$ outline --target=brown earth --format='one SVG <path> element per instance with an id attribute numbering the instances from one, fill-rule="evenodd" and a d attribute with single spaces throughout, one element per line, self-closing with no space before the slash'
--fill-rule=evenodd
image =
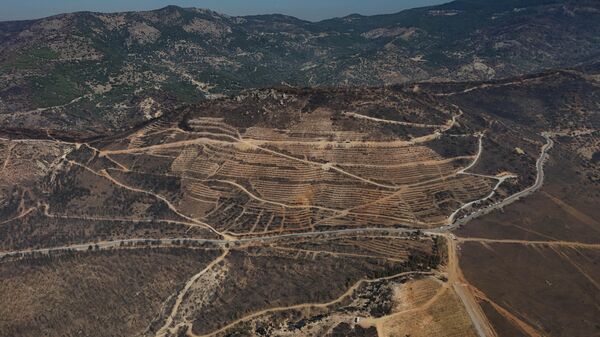
<path id="1" fill-rule="evenodd" d="M 520 244 L 506 244 L 469 242 L 461 245 L 461 263 L 464 274 L 471 284 L 485 295 L 484 301 L 489 301 L 515 316 L 517 320 L 512 321 L 512 327 L 499 322 L 497 317 L 495 327 L 501 336 L 511 336 L 511 330 L 520 324 L 535 331 L 541 336 L 597 336 L 600 332 L 600 326 L 597 319 L 600 314 L 599 302 L 600 260 L 600 251 L 596 250 L 550 247 L 541 245 L 527 246 Z M 519 326 L 517 330 L 525 330 Z"/>
<path id="2" fill-rule="evenodd" d="M 456 232 L 456 235 L 468 238 L 473 237 L 477 238 L 555 241 L 594 243 L 600 242 L 600 210 L 597 206 L 600 201 L 600 189 L 595 187 L 599 185 L 594 176 L 600 173 L 600 168 L 589 160 L 577 154 L 577 150 L 581 142 L 592 144 L 591 140 L 597 137 L 597 133 L 589 136 L 571 138 L 563 137 L 550 152 L 550 159 L 546 165 L 546 177 L 541 191 L 507 207 L 500 212 L 495 212 L 484 217 L 476 219 Z M 600 149 L 596 144 L 596 151 Z"/>
<path id="3" fill-rule="evenodd" d="M 134 250 L 105 251 L 65 254 L 60 256 L 12 261 L 5 261 L 0 264 L 0 297 L 3 303 L 0 307 L 0 335 L 5 336 L 134 336 L 145 330 L 159 314 L 165 301 L 197 270 L 202 268 L 218 255 L 218 251 L 210 250 L 162 249 L 138 249 Z"/>

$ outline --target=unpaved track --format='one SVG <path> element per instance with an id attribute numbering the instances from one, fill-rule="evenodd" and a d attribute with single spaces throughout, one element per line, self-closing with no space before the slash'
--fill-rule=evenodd
<path id="1" fill-rule="evenodd" d="M 372 283 L 386 280 L 390 280 L 405 276 L 414 275 L 431 275 L 434 273 L 428 272 L 413 271 L 415 272 L 405 272 L 390 276 L 373 279 L 363 279 L 358 281 L 343 294 L 337 298 L 329 302 L 323 303 L 305 303 L 296 305 L 272 308 L 262 310 L 243 317 L 234 321 L 223 327 L 208 334 L 200 335 L 193 334 L 190 327 L 188 330 L 188 335 L 194 337 L 210 337 L 225 331 L 230 328 L 245 321 L 267 314 L 272 313 L 290 310 L 317 308 L 325 308 L 339 303 L 350 296 L 361 286 L 366 283 Z"/>
<path id="2" fill-rule="evenodd" d="M 435 294 L 425 302 L 417 306 L 407 309 L 392 313 L 392 314 L 375 318 L 371 317 L 361 319 L 360 324 L 361 327 L 366 328 L 375 327 L 377 331 L 377 336 L 389 336 L 394 334 L 389 331 L 391 329 L 386 326 L 386 322 L 395 317 L 404 315 L 415 312 L 422 312 L 428 309 L 438 301 L 440 297 L 444 295 L 448 291 L 448 287 L 445 285 L 439 287 Z"/>
<path id="3" fill-rule="evenodd" d="M 542 192 L 545 196 L 552 200 L 555 204 L 572 216 L 581 222 L 585 224 L 595 231 L 600 231 L 600 221 L 594 219 L 588 215 L 580 211 L 576 208 L 566 203 L 560 199 L 546 192 Z"/>
<path id="4" fill-rule="evenodd" d="M 495 239 L 479 238 L 467 237 L 469 238 L 461 237 L 456 237 L 457 241 L 462 242 L 475 242 L 486 243 L 509 244 L 534 245 L 548 246 L 567 247 L 571 248 L 594 249 L 600 249 L 600 243 L 587 243 L 567 241 L 562 241 L 558 240 L 554 241 L 551 240 L 547 241 L 525 240 L 507 239 Z"/>
<path id="5" fill-rule="evenodd" d="M 565 253 L 561 251 L 555 247 L 552 247 L 555 253 L 566 261 L 579 271 L 579 273 L 587 279 L 589 283 L 593 285 L 596 289 L 598 291 L 600 291 L 600 283 L 593 278 L 590 274 L 575 261 Z"/>
<path id="6" fill-rule="evenodd" d="M 442 128 L 446 126 L 446 125 L 427 124 L 408 122 L 397 121 L 378 118 L 351 112 L 343 112 L 342 115 L 349 116 L 356 118 L 368 120 L 372 121 L 386 124 L 390 124 L 406 126 L 418 128 Z"/>
<path id="7" fill-rule="evenodd" d="M 201 221 L 197 220 L 182 213 L 169 201 L 164 197 L 153 192 L 129 186 L 117 180 L 113 177 L 104 169 L 99 172 L 97 172 L 90 168 L 80 163 L 70 160 L 68 161 L 74 165 L 79 166 L 98 176 L 102 177 L 107 179 L 116 185 L 129 190 L 150 195 L 164 202 L 168 207 L 172 211 L 176 214 L 196 225 L 202 227 L 206 228 L 212 231 L 216 234 L 225 238 L 226 239 L 233 239 L 231 236 L 220 232 L 210 225 Z"/>
<path id="8" fill-rule="evenodd" d="M 284 239 L 316 237 L 328 237 L 340 235 L 368 235 L 371 233 L 392 235 L 399 235 L 403 237 L 408 234 L 413 234 L 418 232 L 418 230 L 408 229 L 372 228 L 361 228 L 357 229 L 346 229 L 316 232 L 294 233 L 269 236 L 265 236 L 246 238 L 237 238 L 229 240 L 221 239 L 174 238 L 163 238 L 159 239 L 149 238 L 136 238 L 84 243 L 36 249 L 29 249 L 0 252 L 0 258 L 11 255 L 36 253 L 47 254 L 52 252 L 69 251 L 86 251 L 90 245 L 93 246 L 98 245 L 98 249 L 109 249 L 118 248 L 124 245 L 133 245 L 155 240 L 160 240 L 166 242 L 181 241 L 185 241 L 190 243 L 205 244 L 205 243 L 219 245 L 274 242 L 278 240 Z"/>
<path id="9" fill-rule="evenodd" d="M 554 142 L 551 137 L 550 133 L 542 133 L 542 136 L 548 141 L 542 147 L 540 155 L 536 163 L 536 171 L 537 173 L 535 183 L 531 186 L 504 199 L 499 203 L 492 208 L 496 209 L 504 207 L 522 198 L 531 194 L 539 189 L 543 184 L 545 176 L 544 170 L 544 166 L 546 162 L 549 157 L 548 152 L 554 147 Z"/>
<path id="10" fill-rule="evenodd" d="M 480 337 L 496 337 L 495 333 L 474 297 L 459 268 L 454 237 L 447 234 L 447 232 L 483 213 L 481 209 L 469 215 L 437 230 L 422 231 L 430 235 L 442 235 L 446 237 L 448 242 L 449 256 L 448 267 L 449 281 L 456 293 L 461 299 Z M 260 242 L 285 238 L 315 236 L 319 235 L 360 234 L 377 231 L 391 233 L 412 233 L 417 230 L 405 229 L 381 229 L 377 228 L 365 229 L 349 229 L 325 232 L 284 234 L 279 236 L 238 239 L 216 231 L 213 227 L 180 213 L 170 202 L 163 197 L 154 193 L 128 186 L 112 177 L 106 170 L 97 172 L 81 164 L 71 161 L 71 163 L 81 166 L 99 176 L 103 177 L 124 188 L 142 193 L 150 194 L 166 203 L 175 212 L 187 220 L 212 230 L 225 238 L 221 240 L 188 239 L 184 238 L 178 240 L 187 240 L 191 242 L 223 244 L 250 242 Z M 544 176 L 543 166 L 548 156 L 547 153 L 554 144 L 549 134 L 544 133 L 547 143 L 542 147 L 541 154 L 536 163 L 537 176 L 534 185 L 522 191 L 510 196 L 502 201 L 485 209 L 486 213 L 494 209 L 500 208 L 536 191 L 543 184 Z M 328 169 L 332 169 L 366 183 L 385 188 L 398 189 L 398 186 L 384 185 L 351 174 L 333 165 L 325 166 L 321 163 L 307 161 L 259 146 L 260 141 L 250 141 L 237 139 L 231 137 L 233 141 L 226 144 L 241 142 L 267 152 L 311 165 L 317 165 Z M 200 138 L 189 141 L 184 141 L 141 148 L 100 152 L 103 156 L 113 153 L 132 153 L 147 150 L 177 147 L 205 142 L 225 143 L 209 138 Z M 204 269 L 189 280 L 184 289 L 180 294 L 162 331 L 166 331 L 172 323 L 184 295 L 194 282 L 209 269 Z M 63 250 L 87 250 L 90 244 L 82 244 L 34 250 L 29 250 L 0 253 L 0 257 L 18 253 L 29 253 L 33 252 L 46 253 Z M 96 245 L 102 249 L 118 247 L 122 244 L 142 242 L 149 239 L 129 239 L 106 242 L 101 242 Z M 470 174 L 465 171 L 473 167 L 479 158 L 483 150 L 481 136 L 478 153 L 471 164 L 457 173 Z M 207 268 L 211 267 L 226 257 L 227 249 L 221 258 L 214 261 Z M 259 315 L 275 310 L 285 310 L 285 308 L 275 308 L 254 314 Z M 439 132 L 430 136 L 439 137 Z M 497 188 L 503 180 L 497 177 L 499 181 Z M 227 329 L 229 325 L 216 332 Z M 332 305 L 330 303 L 315 305 Z M 311 306 L 316 304 L 305 304 Z"/>
<path id="11" fill-rule="evenodd" d="M 472 160 L 476 158 L 476 155 L 467 155 L 463 156 L 450 157 L 443 159 L 437 159 L 417 161 L 408 162 L 404 163 L 392 164 L 378 164 L 356 163 L 345 163 L 341 166 L 348 167 L 387 168 L 417 167 L 421 166 L 432 165 L 437 165 L 451 163 L 455 161 L 462 160 Z"/>
<path id="12" fill-rule="evenodd" d="M 541 135 L 548 141 L 542 147 L 540 155 L 536 162 L 536 169 L 537 173 L 535 183 L 531 186 L 504 199 L 497 203 L 484 208 L 482 208 L 464 217 L 454 220 L 451 224 L 429 231 L 434 232 L 442 233 L 451 231 L 459 227 L 480 216 L 502 208 L 513 203 L 518 200 L 531 194 L 541 188 L 543 184 L 545 175 L 544 172 L 544 165 L 549 157 L 548 153 L 554 145 L 554 142 L 551 137 L 550 133 L 545 132 Z"/>
<path id="13" fill-rule="evenodd" d="M 6 157 L 3 163 L 2 168 L 2 173 L 4 173 L 7 167 L 11 157 L 12 152 L 15 146 L 13 142 L 9 142 L 9 145 L 7 151 Z"/>
<path id="14" fill-rule="evenodd" d="M 451 214 L 449 217 L 448 223 L 453 224 L 457 222 L 455 218 L 459 213 L 462 210 L 470 208 L 472 206 L 485 201 L 493 197 L 498 189 L 504 182 L 505 180 L 510 179 L 515 177 L 513 176 L 505 176 L 500 178 L 499 177 L 498 181 L 490 193 L 486 196 L 480 199 L 475 200 L 467 203 L 463 205 Z"/>
<path id="15" fill-rule="evenodd" d="M 285 251 L 290 252 L 303 253 L 307 255 L 325 255 L 337 257 L 343 256 L 350 257 L 370 259 L 374 259 L 390 261 L 397 262 L 403 262 L 407 260 L 404 258 L 395 258 L 389 257 L 382 255 L 379 256 L 375 255 L 371 255 L 351 253 L 330 251 L 322 250 L 314 250 L 294 248 L 274 245 L 269 248 L 271 249 Z"/>
<path id="16" fill-rule="evenodd" d="M 476 297 L 487 300 L 500 313 L 533 337 L 542 336 L 537 331 L 518 319 L 512 314 L 491 301 L 480 292 L 476 292 L 472 286 L 466 282 L 458 263 L 458 258 L 456 250 L 456 239 L 454 235 L 448 234 L 447 239 L 449 251 L 448 255 L 449 280 L 453 285 L 457 294 L 461 299 L 480 337 L 495 337 L 496 334 L 475 298 L 475 293 L 480 294 Z M 536 167 L 537 173 L 535 182 L 532 186 L 510 196 L 498 203 L 470 214 L 465 217 L 455 221 L 449 226 L 442 229 L 448 231 L 466 223 L 476 217 L 512 203 L 536 191 L 542 186 L 544 179 L 544 165 L 548 157 L 547 152 L 553 147 L 554 143 L 549 133 L 541 133 L 547 142 L 542 148 L 540 156 L 536 162 Z M 529 242 L 515 240 L 511 243 L 531 243 Z"/>
<path id="17" fill-rule="evenodd" d="M 230 185 L 240 190 L 251 198 L 259 202 L 279 206 L 285 209 L 301 209 L 312 208 L 335 213 L 345 212 L 341 209 L 336 209 L 314 205 L 292 205 L 264 199 L 254 194 L 248 190 L 243 186 L 233 181 L 218 179 L 206 179 L 205 181 L 210 182 L 210 181 L 222 183 Z"/>
<path id="18" fill-rule="evenodd" d="M 458 259 L 457 246 L 453 236 L 447 235 L 448 255 L 448 263 L 447 268 L 448 278 L 448 282 L 453 288 L 455 292 L 462 302 L 468 314 L 479 337 L 497 337 L 497 335 L 480 306 L 469 289 L 469 285 L 466 281 L 460 268 Z"/>
<path id="19" fill-rule="evenodd" d="M 1 222 L 0 221 L 0 225 L 4 224 L 17 220 L 26 216 L 38 208 L 36 207 L 33 207 L 29 208 L 18 215 L 14 217 L 8 219 Z"/>
<path id="20" fill-rule="evenodd" d="M 463 90 L 451 92 L 443 93 L 430 93 L 431 95 L 441 97 L 446 97 L 451 96 L 468 93 L 480 89 L 491 88 L 495 88 L 508 86 L 512 86 L 518 84 L 523 84 L 525 83 L 539 81 L 546 77 L 559 74 L 562 72 L 558 71 L 553 73 L 552 73 L 538 77 L 534 77 L 530 78 L 520 79 L 512 81 L 500 83 L 484 83 L 476 86 L 472 86 L 467 88 Z"/>
<path id="21" fill-rule="evenodd" d="M 175 142 L 128 149 L 120 150 L 111 150 L 103 151 L 103 154 L 109 155 L 112 154 L 123 154 L 136 153 L 155 150 L 161 150 L 173 148 L 179 148 L 191 145 L 211 144 L 230 145 L 234 145 L 237 143 L 245 144 L 251 148 L 257 149 L 270 154 L 306 164 L 310 166 L 314 166 L 326 169 L 330 169 L 368 184 L 387 189 L 398 189 L 398 186 L 383 184 L 378 183 L 353 174 L 342 169 L 334 165 L 321 163 L 295 157 L 267 148 L 260 146 L 264 143 L 274 143 L 270 141 L 262 141 L 242 139 L 223 134 L 215 135 L 216 136 L 231 139 L 231 141 L 221 141 L 210 138 L 196 138 L 192 140 L 179 141 Z M 314 143 L 319 146 L 323 145 L 323 141 Z"/>
<path id="22" fill-rule="evenodd" d="M 434 125 L 441 129 L 431 134 L 420 137 L 407 141 L 373 142 L 368 141 L 362 142 L 354 142 L 346 143 L 326 141 L 309 142 L 292 140 L 290 141 L 271 141 L 242 138 L 238 132 L 238 138 L 227 134 L 213 134 L 207 133 L 207 135 L 229 139 L 231 141 L 222 141 L 209 138 L 197 138 L 190 140 L 179 141 L 175 142 L 121 150 L 109 150 L 100 152 L 102 155 L 117 154 L 136 153 L 155 150 L 184 147 L 184 146 L 211 143 L 215 144 L 232 145 L 239 143 L 246 145 L 252 148 L 291 160 L 301 162 L 310 166 L 316 166 L 326 170 L 333 170 L 339 173 L 368 184 L 382 188 L 396 190 L 400 189 L 400 186 L 384 184 L 373 181 L 351 173 L 331 163 L 326 164 L 299 158 L 277 151 L 265 147 L 262 145 L 293 144 L 299 144 L 321 146 L 325 144 L 329 144 L 337 146 L 352 146 L 357 145 L 362 147 L 393 146 L 407 146 L 439 138 L 444 132 L 452 128 L 457 123 L 457 119 L 464 114 L 459 108 L 459 114 L 453 116 L 445 126 Z M 367 116 L 359 115 L 363 118 L 373 118 Z M 379 121 L 394 122 L 385 120 L 375 119 Z"/>
<path id="23" fill-rule="evenodd" d="M 167 318 L 162 328 L 157 332 L 156 336 L 161 337 L 165 336 L 169 330 L 170 326 L 172 325 L 173 321 L 179 310 L 179 308 L 184 298 L 188 291 L 195 282 L 204 274 L 225 259 L 229 252 L 229 250 L 225 249 L 222 255 L 221 255 L 210 263 L 207 267 L 200 271 L 187 281 L 183 289 L 179 293 L 170 314 Z"/>
<path id="24" fill-rule="evenodd" d="M 11 255 L 37 253 L 47 254 L 52 252 L 67 251 L 87 251 L 89 246 L 93 246 L 98 245 L 98 249 L 112 249 L 130 245 L 140 244 L 155 240 L 159 240 L 165 243 L 177 241 L 184 241 L 195 244 L 212 244 L 219 245 L 253 243 L 263 243 L 274 242 L 284 239 L 303 238 L 320 237 L 327 238 L 339 236 L 358 235 L 368 236 L 385 234 L 391 238 L 396 235 L 401 238 L 409 234 L 415 234 L 418 232 L 428 235 L 437 236 L 446 236 L 446 233 L 433 232 L 425 230 L 407 229 L 379 228 L 360 228 L 356 229 L 348 229 L 313 232 L 284 234 L 278 235 L 243 238 L 237 238 L 233 240 L 213 239 L 205 239 L 178 237 L 162 238 L 158 239 L 150 238 L 136 238 L 84 243 L 36 249 L 29 249 L 0 252 L 0 258 Z M 499 240 L 480 238 L 459 238 L 455 238 L 460 242 L 476 242 L 505 243 L 529 245 L 537 245 L 560 246 L 588 249 L 600 249 L 600 244 L 591 244 L 576 242 L 552 241 Z"/>
<path id="25" fill-rule="evenodd" d="M 497 189 L 503 184 L 505 180 L 510 179 L 516 177 L 511 175 L 499 177 L 466 172 L 475 166 L 479 160 L 483 152 L 483 140 L 484 134 L 482 133 L 478 135 L 478 150 L 472 162 L 467 166 L 459 170 L 456 174 L 471 175 L 486 178 L 499 180 L 490 193 L 486 196 L 480 199 L 469 202 L 463 205 L 457 209 L 449 216 L 447 221 L 450 226 L 454 225 L 456 223 L 455 218 L 462 210 L 470 208 L 472 206 L 485 201 L 489 199 L 495 195 Z M 449 226 L 448 230 L 452 228 L 450 227 Z"/>
<path id="26" fill-rule="evenodd" d="M 489 303 L 498 313 L 507 319 L 510 323 L 519 328 L 529 336 L 532 337 L 548 337 L 531 326 L 523 321 L 513 314 L 495 302 L 491 300 L 483 293 L 474 287 L 469 285 L 470 291 L 474 296 L 485 302 Z"/>
<path id="27" fill-rule="evenodd" d="M 364 183 L 387 189 L 391 189 L 396 190 L 400 188 L 399 186 L 393 185 L 382 184 L 359 176 L 346 171 L 334 165 L 330 164 L 325 164 L 311 161 L 304 159 L 297 158 L 280 152 L 269 149 L 264 147 L 257 146 L 255 147 L 271 154 L 282 157 L 292 160 L 301 162 L 311 166 L 315 166 L 323 168 L 325 170 L 332 170 L 360 181 Z"/>

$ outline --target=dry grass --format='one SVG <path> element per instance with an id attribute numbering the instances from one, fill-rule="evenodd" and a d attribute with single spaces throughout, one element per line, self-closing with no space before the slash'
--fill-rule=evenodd
<path id="1" fill-rule="evenodd" d="M 377 325 L 380 337 L 403 337 L 407 336 L 416 337 L 442 336 L 453 337 L 473 337 L 477 336 L 468 315 L 459 299 L 449 288 L 442 286 L 437 282 L 430 279 L 411 282 L 402 286 L 407 288 L 395 292 L 395 300 L 399 301 L 394 308 L 396 312 L 386 317 Z"/>

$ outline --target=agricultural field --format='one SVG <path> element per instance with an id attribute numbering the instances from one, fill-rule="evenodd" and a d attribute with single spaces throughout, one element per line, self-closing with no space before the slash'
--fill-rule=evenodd
<path id="1" fill-rule="evenodd" d="M 157 121 L 115 141 L 73 145 L 55 176 L 46 186 L 50 192 L 43 209 L 47 217 L 74 218 L 102 221 L 105 214 L 131 221 L 162 221 L 174 227 L 178 224 L 208 231 L 220 236 L 245 237 L 290 233 L 376 227 L 428 229 L 451 224 L 456 209 L 474 200 L 487 199 L 501 187 L 519 184 L 508 172 L 489 174 L 472 174 L 467 170 L 476 163 L 484 148 L 486 136 L 461 124 L 470 118 L 455 106 L 445 106 L 399 91 L 376 90 L 358 100 L 352 90 L 335 93 L 285 90 L 254 92 L 232 99 L 186 109 L 179 119 Z M 445 157 L 427 145 L 443 137 L 456 137 L 468 145 Z M 407 109 L 408 113 L 384 119 L 391 109 Z"/>
<path id="2" fill-rule="evenodd" d="M 598 254 L 598 146 L 597 82 L 586 76 L 567 71 L 501 81 L 455 84 L 428 83 L 380 88 L 280 88 L 248 90 L 237 95 L 180 107 L 123 132 L 91 138 L 1 128 L 0 151 L 0 295 L 8 300 L 0 310 L 0 335 L 21 336 L 189 336 L 361 336 L 378 337 L 435 336 L 592 336 L 597 332 Z M 500 98 L 528 91 L 531 101 L 499 102 Z M 539 113 L 528 110 L 553 91 L 553 100 Z M 565 305 L 573 308 L 572 314 L 560 314 Z"/>
<path id="3" fill-rule="evenodd" d="M 482 242 L 467 242 L 462 245 L 461 264 L 466 277 L 475 289 L 475 297 L 486 304 L 485 311 L 498 334 L 508 336 L 515 330 L 527 336 L 593 336 L 598 334 L 599 327 L 597 318 L 600 313 L 597 305 L 599 298 L 599 283 L 598 262 L 600 258 L 597 245 L 589 248 L 565 244 Z"/>
<path id="4" fill-rule="evenodd" d="M 594 161 L 594 154 L 599 152 L 597 131 L 560 136 L 546 168 L 547 176 L 544 185 L 539 192 L 518 203 L 508 206 L 504 210 L 475 220 L 469 225 L 457 231 L 458 240 L 464 242 L 461 257 L 461 264 L 468 280 L 484 294 L 480 299 L 487 305 L 483 308 L 498 332 L 505 335 L 527 332 L 537 336 L 555 336 L 594 335 L 598 333 L 597 317 L 600 313 L 598 309 L 599 273 L 600 257 L 598 253 L 600 236 L 600 215 L 597 208 L 599 197 L 598 188 L 589 188 L 598 185 L 598 166 Z M 563 307 L 570 308 L 567 314 Z"/>

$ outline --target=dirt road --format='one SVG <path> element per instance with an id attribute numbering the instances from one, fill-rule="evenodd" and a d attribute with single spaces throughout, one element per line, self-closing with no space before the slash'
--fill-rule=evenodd
<path id="1" fill-rule="evenodd" d="M 457 251 L 457 244 L 452 235 L 447 235 L 448 253 L 448 282 L 453 288 L 455 292 L 462 302 L 468 314 L 479 337 L 496 337 L 497 335 L 491 325 L 469 288 L 469 286 L 464 277 L 459 265 Z"/>

